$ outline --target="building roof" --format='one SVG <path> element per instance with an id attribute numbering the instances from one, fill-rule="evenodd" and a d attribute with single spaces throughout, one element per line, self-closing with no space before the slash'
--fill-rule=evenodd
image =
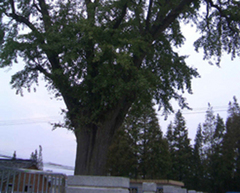
<path id="1" fill-rule="evenodd" d="M 17 168 L 23 168 L 34 169 L 38 169 L 37 162 L 35 160 L 29 159 L 19 159 L 14 158 L 10 159 L 0 159 L 0 166 L 6 167 Z"/>

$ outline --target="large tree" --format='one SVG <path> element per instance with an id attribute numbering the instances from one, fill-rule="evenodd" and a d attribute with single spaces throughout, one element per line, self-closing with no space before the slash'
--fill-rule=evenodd
<path id="1" fill-rule="evenodd" d="M 213 56 L 220 57 L 223 49 L 234 56 L 239 53 L 239 2 L 234 0 L 174 0 L 170 1 L 160 0 L 151 0 L 147 1 L 135 0 L 130 1 L 126 0 L 107 1 L 91 0 L 0 0 L 0 67 L 10 66 L 16 62 L 19 56 L 24 59 L 24 69 L 13 75 L 11 85 L 21 94 L 24 88 L 30 90 L 38 81 L 39 75 L 42 74 L 47 84 L 48 89 L 55 91 L 57 97 L 62 97 L 66 105 L 66 126 L 73 130 L 76 136 L 77 148 L 75 174 L 87 174 L 102 175 L 106 174 L 105 167 L 108 148 L 116 131 L 122 123 L 131 105 L 138 96 L 151 95 L 166 110 L 171 110 L 170 99 L 175 98 L 182 107 L 186 105 L 181 94 L 177 91 L 186 89 L 191 93 L 191 79 L 197 76 L 196 70 L 186 65 L 184 56 L 180 56 L 174 51 L 174 47 L 183 45 L 184 41 L 180 26 L 181 22 L 194 21 L 201 33 L 201 37 L 195 42 L 196 49 L 203 48 L 207 59 Z M 205 14 L 201 9 L 206 9 Z"/>

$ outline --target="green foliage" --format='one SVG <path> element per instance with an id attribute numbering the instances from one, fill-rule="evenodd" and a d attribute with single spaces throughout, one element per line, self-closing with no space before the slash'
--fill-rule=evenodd
<path id="1" fill-rule="evenodd" d="M 167 110 L 171 110 L 170 99 L 174 98 L 179 100 L 181 106 L 186 106 L 184 100 L 177 91 L 187 88 L 191 93 L 191 79 L 197 76 L 196 70 L 187 66 L 184 61 L 185 57 L 179 55 L 172 50 L 172 45 L 179 46 L 183 44 L 184 38 L 181 33 L 180 26 L 180 20 L 194 17 L 200 5 L 199 2 L 193 2 L 190 6 L 185 2 L 181 10 L 174 10 L 179 6 L 177 1 L 166 4 L 165 2 L 151 3 L 148 9 L 150 13 L 146 16 L 145 9 L 148 3 L 135 1 L 131 2 L 125 1 L 114 2 L 110 1 L 100 2 L 57 1 L 53 2 L 41 0 L 36 1 L 5 1 L 1 2 L 0 12 L 3 19 L 3 30 L 0 34 L 5 34 L 0 52 L 0 66 L 5 67 L 13 64 L 19 56 L 23 58 L 26 65 L 24 70 L 14 75 L 11 83 L 18 93 L 22 93 L 22 88 L 30 89 L 31 85 L 37 83 L 39 72 L 44 74 L 49 88 L 56 90 L 56 96 L 62 96 L 67 99 L 65 89 L 74 101 L 85 110 L 93 112 L 88 121 L 97 121 L 98 117 L 112 107 L 128 93 L 132 95 L 149 93 Z M 164 29 L 161 29 L 160 19 L 170 12 L 177 19 L 172 22 L 166 22 Z M 76 110 L 68 108 L 69 112 Z"/>
<path id="2" fill-rule="evenodd" d="M 214 113 L 213 109 L 210 104 L 208 104 L 208 108 L 206 112 L 206 117 L 205 122 L 201 125 L 203 125 L 202 138 L 201 142 L 198 146 L 202 147 L 202 151 L 199 154 L 202 166 L 202 177 L 200 177 L 200 179 L 204 185 L 203 187 L 202 185 L 202 190 L 212 192 L 221 192 L 222 190 L 222 177 L 220 176 L 224 175 L 222 169 L 223 161 L 222 157 L 223 151 L 222 143 L 225 132 L 225 126 L 223 120 L 219 115 L 215 116 Z"/>
<path id="3" fill-rule="evenodd" d="M 199 124 L 197 130 L 194 142 L 193 152 L 192 159 L 192 163 L 190 166 L 192 174 L 192 176 L 190 176 L 191 181 L 190 185 L 191 189 L 197 190 L 201 191 L 205 189 L 205 185 L 203 179 L 203 173 L 204 169 L 202 157 L 203 149 L 203 142 L 202 129 L 201 124 Z"/>
<path id="4" fill-rule="evenodd" d="M 188 131 L 186 127 L 186 123 L 184 118 L 180 110 L 175 114 L 175 119 L 173 125 L 171 122 L 169 126 L 168 125 L 167 138 L 169 142 L 169 148 L 171 156 L 171 160 L 172 164 L 170 172 L 170 179 L 178 180 L 179 181 L 183 181 L 188 188 L 189 184 L 189 176 L 190 174 L 189 167 L 191 164 L 192 149 L 190 145 L 190 140 L 188 137 Z"/>
<path id="5" fill-rule="evenodd" d="M 128 176 L 132 178 L 138 178 L 157 179 L 166 178 L 170 164 L 169 156 L 168 147 L 166 140 L 162 138 L 162 133 L 158 124 L 155 111 L 153 107 L 153 103 L 144 103 L 138 102 L 133 105 L 125 120 L 122 128 L 118 131 L 117 136 L 114 141 L 110 148 L 110 151 L 108 157 L 108 169 L 111 175 L 119 175 Z"/>
<path id="6" fill-rule="evenodd" d="M 118 176 L 133 177 L 136 171 L 137 165 L 137 158 L 135 154 L 136 151 L 133 146 L 134 143 L 128 134 L 121 128 L 120 128 L 116 134 L 115 140 L 109 149 L 107 167 L 109 173 L 113 176 Z"/>
<path id="7" fill-rule="evenodd" d="M 211 0 L 209 0 L 205 2 L 206 4 L 206 14 L 204 18 L 198 23 L 198 28 L 202 35 L 195 43 L 196 50 L 199 50 L 199 48 L 203 48 L 205 54 L 204 59 L 208 59 L 212 58 L 216 61 L 213 63 L 219 64 L 221 59 L 222 54 L 224 51 L 232 55 L 232 58 L 239 57 L 240 55 L 239 48 L 239 34 L 240 24 L 239 17 L 240 19 L 239 6 L 239 2 L 232 0 L 228 1 L 226 0 L 220 1 L 217 3 Z"/>
<path id="8" fill-rule="evenodd" d="M 208 110 L 206 112 L 206 118 L 204 123 L 203 124 L 203 154 L 206 155 L 210 153 L 210 154 L 212 153 L 212 149 L 214 140 L 214 135 L 216 127 L 216 123 L 214 113 L 212 108 L 210 104 L 208 104 Z"/>
<path id="9" fill-rule="evenodd" d="M 239 181 L 240 179 L 240 174 L 239 176 L 240 168 L 240 156 L 239 158 L 240 152 L 240 129 L 239 131 L 240 123 L 240 109 L 236 97 L 234 97 L 232 102 L 229 103 L 229 109 L 228 111 L 229 113 L 226 124 L 226 134 L 224 135 L 223 144 L 223 158 L 224 162 L 223 167 L 223 171 L 225 174 L 224 183 L 224 189 L 230 191 L 234 190 L 235 191 L 240 191 Z"/>

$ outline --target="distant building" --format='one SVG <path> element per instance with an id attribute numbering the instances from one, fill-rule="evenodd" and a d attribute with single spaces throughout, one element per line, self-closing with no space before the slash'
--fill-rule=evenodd
<path id="1" fill-rule="evenodd" d="M 0 159 L 0 192 L 9 192 L 9 193 L 18 191 L 19 192 L 35 192 L 42 191 L 46 192 L 48 191 L 50 187 L 50 183 L 49 183 L 47 178 L 42 174 L 33 172 L 35 170 L 36 172 L 39 171 L 38 164 L 36 160 L 28 159 L 17 159 L 14 157 L 11 159 Z"/>
<path id="2" fill-rule="evenodd" d="M 0 166 L 14 168 L 19 168 L 30 169 L 34 169 L 39 170 L 37 161 L 30 159 L 21 159 L 13 158 L 11 159 L 0 159 Z"/>

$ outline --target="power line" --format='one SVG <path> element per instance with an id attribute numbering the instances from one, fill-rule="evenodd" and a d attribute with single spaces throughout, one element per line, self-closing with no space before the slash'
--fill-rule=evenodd
<path id="1" fill-rule="evenodd" d="M 202 114 L 207 112 L 205 111 L 199 111 L 195 112 L 182 112 L 182 114 Z M 212 111 L 214 112 L 225 112 L 229 109 L 220 109 L 218 110 L 213 111 L 215 110 Z"/>
<path id="2" fill-rule="evenodd" d="M 55 122 L 59 121 L 59 116 L 50 116 L 48 117 L 44 117 L 32 118 L 22 119 L 4 120 L 0 120 L 0 127 L 3 126 L 7 126 L 22 125 L 31 124 L 46 123 Z M 191 108 L 194 110 L 184 110 L 183 109 L 182 114 L 201 114 L 206 113 L 206 109 L 208 108 L 203 107 L 199 107 L 197 108 Z M 225 112 L 229 109 L 228 108 L 227 106 L 214 106 L 216 107 L 211 107 L 213 108 L 213 112 Z"/>
<path id="3" fill-rule="evenodd" d="M 181 113 L 184 114 L 206 114 L 207 108 L 202 107 L 200 108 L 192 108 L 192 110 L 181 110 Z M 212 109 L 214 113 L 221 112 L 226 112 L 228 111 L 228 107 L 226 106 L 218 106 L 216 107 L 212 107 Z M 170 113 L 172 114 L 168 114 L 168 116 L 174 115 L 174 113 Z M 175 112 L 177 112 L 176 108 L 174 111 Z"/>

